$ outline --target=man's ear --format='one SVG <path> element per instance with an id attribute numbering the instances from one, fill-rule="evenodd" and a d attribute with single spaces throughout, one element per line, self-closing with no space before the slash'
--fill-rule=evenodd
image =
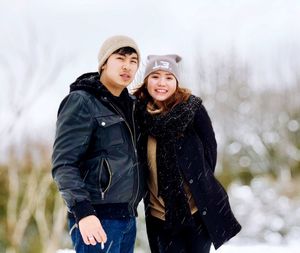
<path id="1" fill-rule="evenodd" d="M 102 64 L 101 70 L 104 70 L 106 68 L 106 64 L 104 64 L 103 66 Z"/>

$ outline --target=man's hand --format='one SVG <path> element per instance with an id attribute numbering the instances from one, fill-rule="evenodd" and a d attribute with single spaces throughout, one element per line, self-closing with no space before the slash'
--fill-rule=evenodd
<path id="1" fill-rule="evenodd" d="M 101 243 L 101 242 L 105 243 L 107 241 L 107 237 L 105 231 L 104 231 L 100 222 L 98 218 L 94 215 L 89 215 L 89 216 L 82 218 L 79 222 L 79 229 L 83 239 L 84 243 L 88 245 L 96 245 L 97 242 Z"/>

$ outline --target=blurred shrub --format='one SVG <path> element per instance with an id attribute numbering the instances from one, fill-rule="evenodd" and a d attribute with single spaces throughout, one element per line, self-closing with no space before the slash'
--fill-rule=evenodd
<path id="1" fill-rule="evenodd" d="M 29 142 L 25 151 L 22 155 L 17 155 L 17 149 L 11 149 L 10 156 L 5 163 L 0 166 L 0 181 L 1 185 L 0 212 L 0 220 L 2 225 L 0 231 L 0 252 L 33 253 L 54 253 L 59 246 L 66 245 L 65 226 L 66 210 L 58 193 L 52 181 L 50 166 L 49 149 L 41 144 L 37 144 Z"/>

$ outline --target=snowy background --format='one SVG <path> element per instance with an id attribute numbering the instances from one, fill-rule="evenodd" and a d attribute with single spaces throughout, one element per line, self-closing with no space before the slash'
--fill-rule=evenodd
<path id="1" fill-rule="evenodd" d="M 212 118 L 219 146 L 219 155 L 217 175 L 228 190 L 235 214 L 243 226 L 242 232 L 217 252 L 286 252 L 293 253 L 300 250 L 300 189 L 299 184 L 300 132 L 300 2 L 296 0 L 210 0 L 163 1 L 151 0 L 0 0 L 0 138 L 0 181 L 4 194 L 0 199 L 0 218 L 0 252 L 16 252 L 16 248 L 21 247 L 24 252 L 40 252 L 40 249 L 29 249 L 37 233 L 44 253 L 53 253 L 58 248 L 71 248 L 70 240 L 64 227 L 65 210 L 56 189 L 51 184 L 49 161 L 54 134 L 57 108 L 63 97 L 68 93 L 69 85 L 81 73 L 97 70 L 97 54 L 102 41 L 111 35 L 123 34 L 133 37 L 139 45 L 142 53 L 142 65 L 133 86 L 141 81 L 143 69 L 147 55 L 177 53 L 183 57 L 182 70 L 184 85 L 189 87 L 194 93 L 201 96 Z M 139 229 L 136 252 L 147 252 L 147 242 L 143 220 L 143 209 L 140 205 Z M 39 168 L 44 173 L 34 174 L 32 168 Z M 48 202 L 41 205 L 43 196 Z M 39 212 L 42 205 L 46 214 Z M 33 157 L 27 158 L 31 151 Z"/>
<path id="2" fill-rule="evenodd" d="M 1 122 L 13 121 L 12 106 L 27 107 L 21 116 L 29 120 L 22 120 L 17 127 L 17 141 L 22 134 L 33 131 L 48 139 L 52 138 L 54 125 L 58 104 L 67 93 L 69 84 L 82 73 L 97 70 L 97 54 L 102 41 L 113 34 L 125 34 L 134 38 L 140 46 L 144 63 L 148 54 L 177 53 L 183 57 L 184 83 L 195 92 L 199 92 L 199 82 L 196 77 L 200 68 L 210 69 L 217 57 L 222 58 L 237 56 L 241 62 L 251 65 L 251 85 L 257 89 L 280 87 L 289 84 L 294 77 L 293 68 L 299 67 L 300 57 L 299 53 L 300 41 L 300 4 L 298 0 L 213 0 L 190 0 L 184 1 L 160 0 L 129 1 L 115 0 L 0 0 L 0 46 L 1 58 L 0 63 L 1 107 L 0 116 Z M 139 82 L 142 75 L 138 75 Z M 286 80 L 283 85 L 282 79 Z"/>

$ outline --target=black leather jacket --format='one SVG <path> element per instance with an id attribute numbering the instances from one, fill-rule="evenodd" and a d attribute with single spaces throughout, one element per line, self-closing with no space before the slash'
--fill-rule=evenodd
<path id="1" fill-rule="evenodd" d="M 52 175 L 70 211 L 79 219 L 99 210 L 105 216 L 115 218 L 138 215 L 136 209 L 144 190 L 143 174 L 139 166 L 136 147 L 137 143 L 137 129 L 134 118 L 134 110 L 135 104 L 134 97 L 129 95 L 126 88 L 123 92 L 127 93 L 128 99 L 132 100 L 132 122 L 129 123 L 122 111 L 110 100 L 106 89 L 99 81 L 99 75 L 95 73 L 88 73 L 78 78 L 75 83 L 71 85 L 71 92 L 61 103 L 58 114 L 56 133 L 52 159 L 53 164 Z M 109 211 L 109 214 L 104 214 Z"/>

